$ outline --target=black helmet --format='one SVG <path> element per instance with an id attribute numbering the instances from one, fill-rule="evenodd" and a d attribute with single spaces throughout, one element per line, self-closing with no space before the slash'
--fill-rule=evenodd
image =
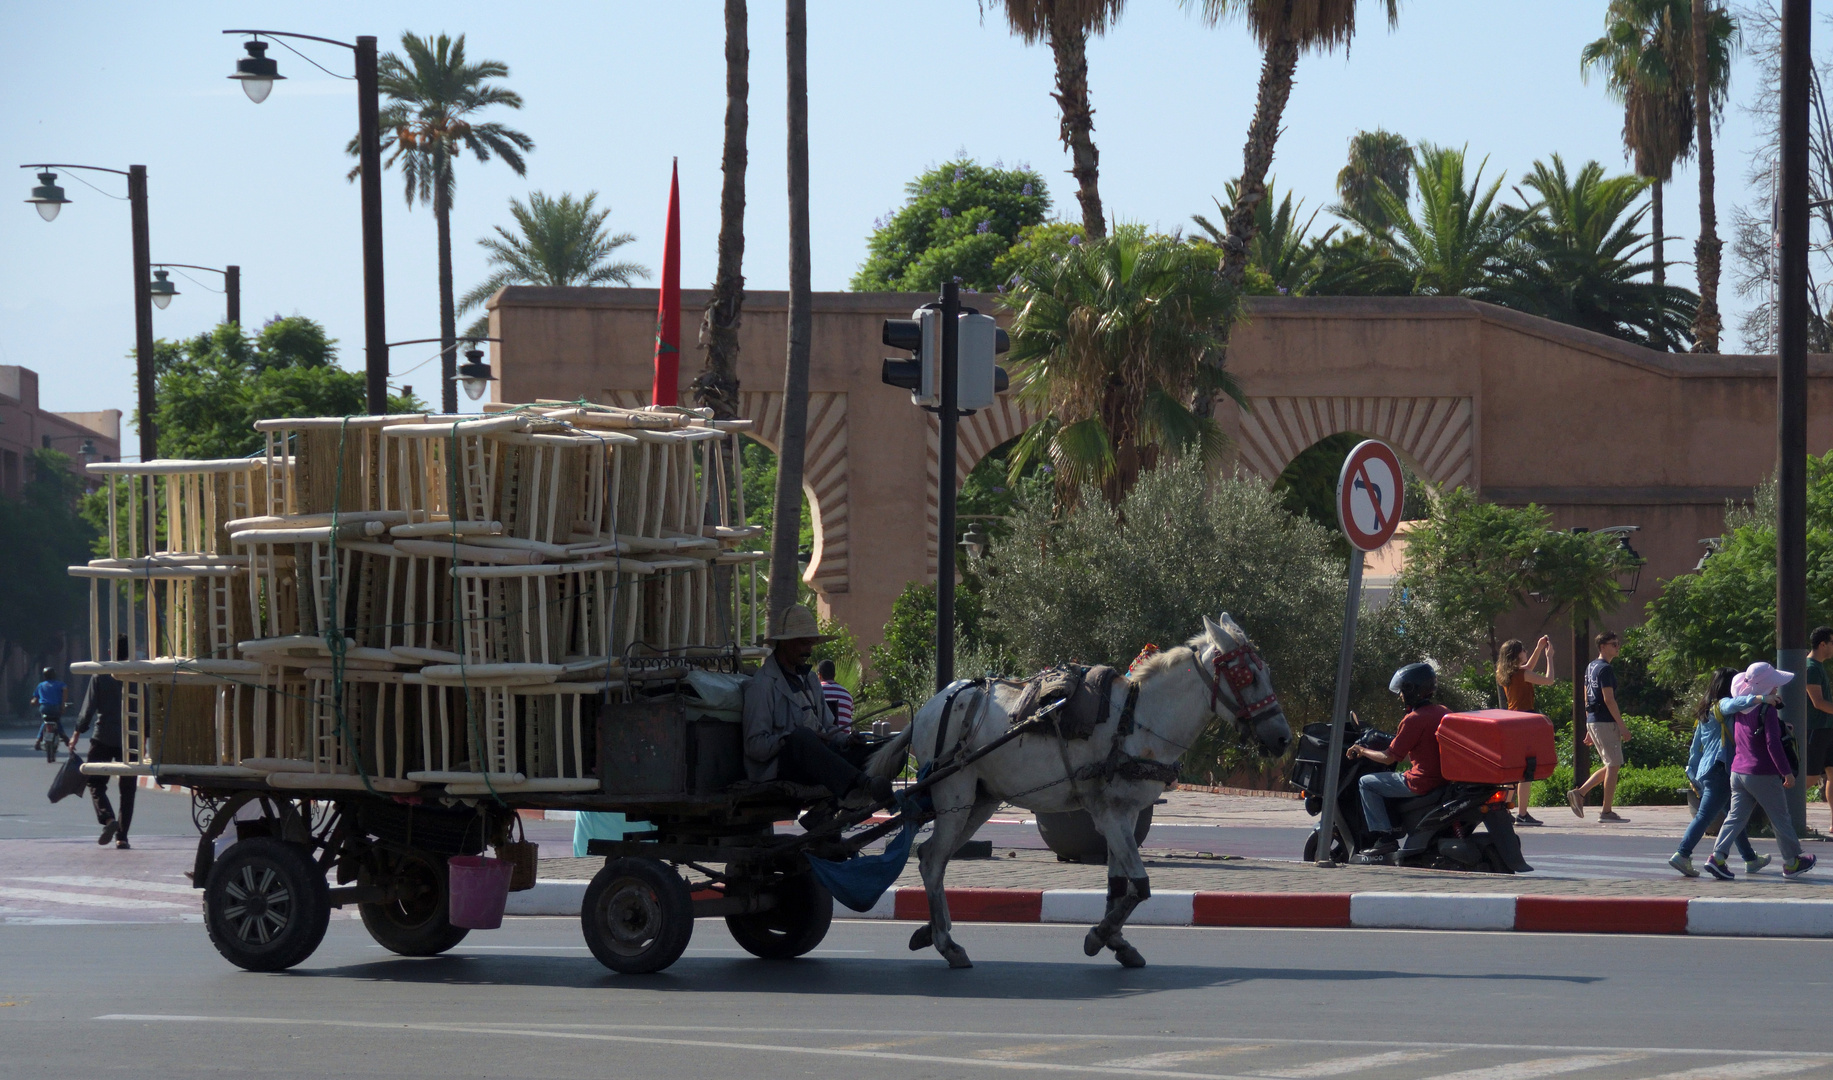
<path id="1" fill-rule="evenodd" d="M 45 681 L 50 681 L 55 678 L 55 674 L 52 668 L 48 667 L 41 668 L 41 679 Z"/>
<path id="2" fill-rule="evenodd" d="M 1389 692 L 1400 695 L 1409 706 L 1431 698 L 1435 692 L 1437 675 L 1435 669 L 1429 664 L 1421 662 L 1403 666 L 1394 673 L 1389 685 Z"/>

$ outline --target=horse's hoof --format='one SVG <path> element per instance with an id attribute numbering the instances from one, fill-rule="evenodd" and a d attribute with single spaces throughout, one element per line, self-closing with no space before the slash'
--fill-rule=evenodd
<path id="1" fill-rule="evenodd" d="M 1092 957 L 1099 953 L 1106 943 L 1099 933 L 1098 928 L 1090 930 L 1086 936 L 1083 945 L 1085 955 Z"/>
<path id="2" fill-rule="evenodd" d="M 955 944 L 948 951 L 943 954 L 951 969 L 968 969 L 974 967 L 965 950 Z"/>
<path id="3" fill-rule="evenodd" d="M 1130 968 L 1143 968 L 1147 964 L 1142 955 L 1129 943 L 1116 949 L 1116 957 L 1123 967 Z"/>
<path id="4" fill-rule="evenodd" d="M 925 924 L 912 933 L 908 948 L 912 951 L 918 951 L 933 946 L 933 927 L 929 924 Z"/>

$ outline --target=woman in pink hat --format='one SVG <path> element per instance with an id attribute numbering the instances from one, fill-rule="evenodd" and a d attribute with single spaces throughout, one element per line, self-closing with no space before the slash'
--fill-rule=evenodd
<path id="1" fill-rule="evenodd" d="M 1721 710 L 1729 714 L 1737 696 L 1756 695 L 1760 702 L 1732 715 L 1735 749 L 1731 764 L 1731 807 L 1716 839 L 1713 853 L 1703 867 L 1715 877 L 1725 880 L 1735 877 L 1726 864 L 1726 856 L 1738 836 L 1743 833 L 1756 806 L 1761 804 L 1772 825 L 1784 861 L 1784 877 L 1797 877 L 1813 869 L 1817 859 L 1812 855 L 1803 853 L 1792 820 L 1784 791 L 1795 784 L 1794 772 L 1784 747 L 1782 726 L 1777 706 L 1780 702 L 1780 689 L 1795 677 L 1793 672 L 1781 671 L 1764 662 L 1756 662 L 1734 679 L 1731 689 L 1734 697 L 1721 702 Z"/>

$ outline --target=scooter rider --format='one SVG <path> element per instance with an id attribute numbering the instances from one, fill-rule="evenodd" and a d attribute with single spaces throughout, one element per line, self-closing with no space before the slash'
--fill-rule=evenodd
<path id="1" fill-rule="evenodd" d="M 1427 663 L 1414 663 L 1398 669 L 1390 682 L 1389 691 L 1398 694 L 1408 710 L 1386 752 L 1355 745 L 1348 748 L 1347 757 L 1361 756 L 1385 765 L 1409 758 L 1412 766 L 1403 774 L 1387 771 L 1366 774 L 1359 780 L 1359 795 L 1371 841 L 1366 853 L 1381 857 L 1399 849 L 1386 802 L 1388 798 L 1403 799 L 1430 793 L 1445 784 L 1440 769 L 1440 757 L 1437 733 L 1440 721 L 1450 710 L 1431 701 L 1436 692 L 1436 671 Z"/>

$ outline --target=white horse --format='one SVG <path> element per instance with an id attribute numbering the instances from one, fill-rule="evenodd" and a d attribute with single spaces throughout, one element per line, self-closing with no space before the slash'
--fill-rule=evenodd
<path id="1" fill-rule="evenodd" d="M 1125 967 L 1142 967 L 1145 961 L 1120 933 L 1132 910 L 1149 896 L 1149 883 L 1134 835 L 1137 817 L 1176 779 L 1176 760 L 1217 717 L 1233 721 L 1241 732 L 1257 739 L 1263 754 L 1282 754 L 1292 737 L 1265 664 L 1243 630 L 1225 612 L 1184 645 L 1153 656 L 1111 687 L 1109 715 L 1087 739 L 1064 740 L 1049 728 L 1026 733 L 931 787 L 936 814 L 933 835 L 919 847 L 919 864 L 929 903 L 930 921 L 911 937 L 912 951 L 932 944 L 952 967 L 972 967 L 965 951 L 952 939 L 943 879 L 949 858 L 1006 802 L 1038 812 L 1088 811 L 1108 847 L 1108 904 L 1104 917 L 1085 937 L 1084 953 L 1094 957 L 1105 945 Z M 874 755 L 868 767 L 874 776 L 896 776 L 913 750 L 920 766 L 940 768 L 995 740 L 1006 731 L 1025 684 L 1003 680 L 986 683 L 957 681 L 926 703 L 909 727 Z"/>

